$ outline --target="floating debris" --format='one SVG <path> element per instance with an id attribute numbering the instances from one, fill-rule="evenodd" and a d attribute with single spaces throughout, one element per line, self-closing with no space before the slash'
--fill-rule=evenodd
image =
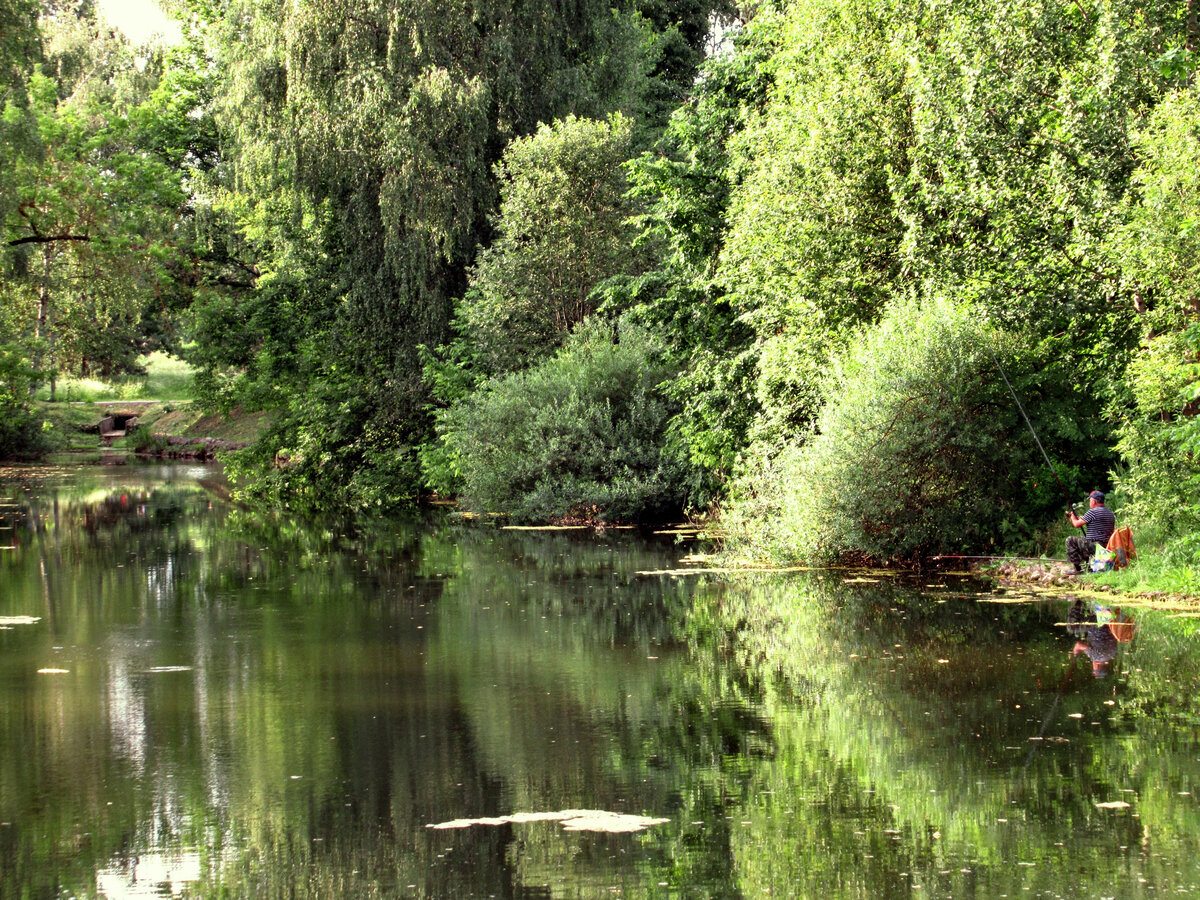
<path id="1" fill-rule="evenodd" d="M 70 670 L 58 668 L 41 668 L 37 670 L 37 674 L 69 674 Z"/>
<path id="2" fill-rule="evenodd" d="M 980 603 L 1006 604 L 1022 604 L 1034 602 L 1045 602 L 1047 595 L 1031 594 L 1003 598 L 997 597 L 978 597 Z"/>
<path id="3" fill-rule="evenodd" d="M 1096 803 L 1095 807 L 1099 809 L 1121 809 L 1130 808 L 1131 804 L 1125 801 L 1112 801 Z"/>
<path id="4" fill-rule="evenodd" d="M 23 625 L 30 625 L 35 624 L 41 621 L 41 617 L 33 616 L 0 616 L 0 627 L 9 627 Z"/>
<path id="5" fill-rule="evenodd" d="M 566 810 L 555 812 L 527 813 L 516 813 L 508 816 L 453 820 L 448 822 L 426 825 L 427 828 L 442 830 L 469 827 L 475 825 L 492 825 L 519 824 L 546 821 L 559 821 L 566 831 L 580 832 L 585 831 L 613 833 L 637 832 L 654 825 L 665 824 L 671 820 L 664 818 L 656 818 L 596 810 Z"/>
<path id="6" fill-rule="evenodd" d="M 543 531 L 576 531 L 591 530 L 591 526 L 583 525 L 540 526 L 519 526 L 509 525 L 507 526 L 501 526 L 501 530 L 526 531 L 532 531 L 536 532 Z"/>
<path id="7" fill-rule="evenodd" d="M 183 672 L 192 671 L 194 667 L 188 666 L 160 666 L 156 667 L 152 667 L 144 671 L 144 674 L 149 674 L 175 672 Z"/>
<path id="8" fill-rule="evenodd" d="M 639 576 L 671 576 L 713 574 L 765 575 L 782 574 L 807 571 L 816 571 L 811 567 L 756 568 L 744 567 L 697 567 L 691 568 L 637 571 L 635 574 Z"/>

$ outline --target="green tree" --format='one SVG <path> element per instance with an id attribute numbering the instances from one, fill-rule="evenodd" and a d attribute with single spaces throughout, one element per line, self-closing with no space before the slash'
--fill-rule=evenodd
<path id="1" fill-rule="evenodd" d="M 1144 335 L 1141 351 L 1129 368 L 1128 386 L 1133 403 L 1113 407 L 1121 423 L 1118 446 L 1125 465 L 1118 480 L 1127 513 L 1144 537 L 1170 544 L 1184 565 L 1200 557 L 1196 536 L 1200 529 L 1200 465 L 1196 464 L 1200 450 L 1200 375 L 1196 363 L 1200 342 L 1200 105 L 1200 94 L 1194 86 L 1173 92 L 1156 109 L 1135 139 L 1142 161 L 1134 176 L 1135 191 L 1129 198 L 1126 223 L 1112 235 L 1112 264 L 1119 264 L 1129 292 L 1133 295 Z"/>
<path id="2" fill-rule="evenodd" d="M 6 218 L 18 201 L 14 177 L 19 158 L 38 155 L 39 148 L 35 118 L 31 107 L 28 89 L 28 79 L 34 65 L 41 60 L 41 36 L 37 26 L 39 4 L 34 0 L 1 0 L 0 5 L 0 217 Z"/>
<path id="3" fill-rule="evenodd" d="M 144 349 L 142 319 L 173 291 L 180 266 L 179 225 L 184 212 L 184 193 L 177 161 L 162 155 L 146 137 L 153 119 L 153 92 L 161 71 L 162 59 L 139 56 L 120 36 L 100 27 L 87 4 L 52 8 L 41 21 L 46 40 L 45 61 L 27 75 L 29 109 L 36 123 L 38 152 L 17 156 L 9 175 L 12 200 L 2 221 L 4 258 L 14 275 L 1 289 L 8 338 L 42 379 L 50 379 L 52 396 L 57 372 L 112 374 L 133 369 L 137 354 Z"/>
<path id="4" fill-rule="evenodd" d="M 280 499 L 298 491 L 314 502 L 394 503 L 420 487 L 415 451 L 431 434 L 419 346 L 437 347 L 447 340 L 453 297 L 462 296 L 476 248 L 486 237 L 497 194 L 492 169 L 508 142 L 567 114 L 603 119 L 615 111 L 639 120 L 653 85 L 660 44 L 651 25 L 632 7 L 611 8 L 607 2 L 510 4 L 501 0 L 468 8 L 360 0 L 289 5 L 263 0 L 207 12 L 197 3 L 224 78 L 219 119 L 227 130 L 226 179 L 210 197 L 238 224 L 243 239 L 257 251 L 250 260 L 254 294 L 245 302 L 218 299 L 204 309 L 253 327 L 284 327 L 235 341 L 232 354 L 201 359 L 213 381 L 240 382 L 248 396 L 286 397 L 287 408 L 270 440 L 246 461 L 246 472 Z M 270 359 L 258 359 L 253 383 L 245 379 L 246 347 L 269 349 Z M 279 452 L 293 461 L 289 475 L 268 471 Z M 334 420 L 339 427 L 323 431 L 311 424 Z"/>
<path id="5" fill-rule="evenodd" d="M 849 0 L 812 0 L 791 5 L 774 22 L 780 45 L 768 64 L 774 75 L 769 104 L 733 142 L 731 150 L 738 181 L 730 201 L 729 224 L 716 276 L 741 319 L 753 328 L 756 377 L 752 388 L 761 411 L 755 426 L 761 440 L 786 441 L 809 423 L 815 412 L 821 372 L 852 329 L 875 318 L 903 284 L 900 248 L 904 230 L 891 193 L 891 180 L 905 171 L 910 140 L 903 65 L 891 49 L 892 32 L 903 15 L 890 5 Z"/>
<path id="6" fill-rule="evenodd" d="M 167 279 L 170 250 L 166 243 L 185 199 L 176 175 L 161 161 L 136 149 L 128 120 L 118 116 L 104 121 L 102 110 L 56 101 L 54 81 L 35 73 L 32 83 L 44 156 L 18 168 L 19 202 L 4 224 L 6 242 L 17 270 L 25 276 L 9 284 L 5 302 L 25 306 L 24 327 L 37 368 L 52 380 L 56 371 L 109 373 L 128 369 L 137 353 L 136 334 L 128 330 L 140 318 L 146 295 L 155 293 Z M 126 337 L 105 351 L 88 337 L 94 329 L 111 327 L 125 323 Z"/>
<path id="7" fill-rule="evenodd" d="M 551 354 L 575 326 L 596 311 L 600 298 L 594 290 L 603 280 L 622 275 L 638 275 L 648 262 L 646 253 L 632 250 L 634 232 L 629 220 L 635 209 L 626 195 L 628 187 L 623 167 L 632 154 L 632 120 L 617 115 L 604 122 L 569 116 L 509 144 L 498 166 L 500 201 L 494 241 L 479 256 L 471 272 L 469 288 L 457 312 L 457 328 L 480 373 L 492 375 L 520 369 Z"/>
<path id="8" fill-rule="evenodd" d="M 779 39 L 771 17 L 764 11 L 745 28 L 735 27 L 728 38 L 730 48 L 707 59 L 689 97 L 674 113 L 656 146 L 630 163 L 631 191 L 645 210 L 636 220 L 641 231 L 640 241 L 654 242 L 660 249 L 660 266 L 623 286 L 641 319 L 657 332 L 687 364 L 668 388 L 682 407 L 673 427 L 698 470 L 708 473 L 707 483 L 693 500 L 704 505 L 719 489 L 719 483 L 732 471 L 759 408 L 752 389 L 754 373 L 753 331 L 738 315 L 715 271 L 727 232 L 729 201 L 737 176 L 730 166 L 730 144 L 765 106 L 774 72 L 766 65 Z"/>
<path id="9" fill-rule="evenodd" d="M 39 4 L 30 0 L 0 0 L 0 221 L 8 221 L 15 213 L 20 202 L 18 170 L 37 160 L 41 152 L 37 121 L 29 93 L 29 76 L 42 55 L 41 35 L 37 27 Z M 4 421 L 0 436 L 0 458 L 21 455 L 38 445 L 36 423 L 29 408 L 29 395 L 36 377 L 27 360 L 24 322 L 8 300 L 12 284 L 23 275 L 24 260 L 0 241 L 0 413 Z"/>

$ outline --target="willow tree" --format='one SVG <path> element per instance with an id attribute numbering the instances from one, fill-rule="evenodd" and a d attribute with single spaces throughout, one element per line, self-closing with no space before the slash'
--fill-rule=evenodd
<path id="1" fill-rule="evenodd" d="M 497 198 L 492 168 L 508 142 L 568 113 L 600 119 L 619 111 L 643 125 L 656 109 L 664 80 L 690 78 L 690 71 L 660 67 L 668 35 L 628 4 L 613 10 L 607 0 L 475 3 L 467 6 L 385 0 L 341 0 L 331 3 L 243 0 L 210 15 L 209 35 L 220 48 L 215 64 L 227 75 L 221 117 L 227 133 L 227 180 L 213 188 L 208 199 L 233 216 L 254 253 L 255 291 L 230 313 L 243 327 L 260 329 L 256 339 L 239 342 L 239 353 L 205 360 L 211 374 L 237 373 L 255 361 L 288 409 L 275 432 L 247 462 L 258 486 L 282 499 L 383 504 L 417 488 L 416 448 L 430 433 L 417 346 L 442 344 L 476 247 L 489 239 L 489 216 Z M 286 468 L 268 466 L 282 452 L 291 462 Z M 699 6 L 688 15 L 704 23 L 708 8 Z"/>

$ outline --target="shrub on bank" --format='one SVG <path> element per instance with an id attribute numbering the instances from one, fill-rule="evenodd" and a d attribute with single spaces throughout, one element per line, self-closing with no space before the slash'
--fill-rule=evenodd
<path id="1" fill-rule="evenodd" d="M 733 550 L 781 559 L 825 560 L 847 556 L 887 560 L 984 546 L 1022 526 L 1036 450 L 1023 429 L 988 347 L 1012 367 L 1013 344 L 979 323 L 972 310 L 945 301 L 905 302 L 896 305 L 879 325 L 871 327 L 833 366 L 822 389 L 823 407 L 807 440 L 778 452 L 760 450 L 744 466 L 725 519 Z"/>
<path id="2" fill-rule="evenodd" d="M 1200 392 L 1200 368 L 1195 361 L 1200 354 L 1200 324 L 1185 331 L 1168 332 L 1146 341 L 1143 350 L 1130 365 L 1127 380 L 1134 402 L 1131 408 L 1119 410 L 1123 417 L 1117 445 L 1126 464 L 1116 482 L 1125 505 L 1126 523 L 1133 526 L 1143 546 L 1161 548 L 1165 566 L 1196 566 L 1200 559 L 1200 501 L 1200 464 L 1196 461 L 1200 443 L 1200 418 L 1196 414 Z"/>
<path id="3" fill-rule="evenodd" d="M 18 345 L 0 341 L 0 460 L 24 459 L 33 458 L 44 452 L 48 446 L 42 418 L 36 414 L 29 401 L 30 387 L 36 383 L 36 374 L 26 361 L 24 353 Z"/>
<path id="4" fill-rule="evenodd" d="M 656 518 L 677 512 L 683 503 L 686 467 L 668 439 L 668 423 L 678 407 L 662 392 L 663 383 L 677 371 L 662 346 L 644 329 L 592 320 L 583 324 L 556 355 L 527 370 L 491 380 L 478 391 L 442 414 L 438 428 L 449 458 L 460 477 L 460 499 L 469 509 L 506 513 L 519 520 L 546 520 L 573 516 L 604 521 Z"/>
<path id="5" fill-rule="evenodd" d="M 49 442 L 46 436 L 42 419 L 26 406 L 0 403 L 0 460 L 21 460 L 34 459 L 45 453 L 49 448 Z"/>

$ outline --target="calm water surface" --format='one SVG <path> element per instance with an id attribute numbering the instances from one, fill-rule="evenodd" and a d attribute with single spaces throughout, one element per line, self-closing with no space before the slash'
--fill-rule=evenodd
<path id="1" fill-rule="evenodd" d="M 260 516 L 225 503 L 219 472 L 201 467 L 6 470 L 0 485 L 0 898 L 112 897 L 711 898 L 814 897 L 1155 897 L 1200 892 L 1200 708 L 1195 618 L 1137 611 L 1138 631 L 1099 680 L 1064 627 L 1068 601 L 1026 602 L 954 576 L 919 579 L 837 570 L 765 576 L 667 575 L 693 548 L 671 535 L 510 531 L 438 517 L 359 528 Z M 571 831 L 558 820 L 430 828 L 454 820 L 590 809 L 666 820 L 636 832 Z"/>

